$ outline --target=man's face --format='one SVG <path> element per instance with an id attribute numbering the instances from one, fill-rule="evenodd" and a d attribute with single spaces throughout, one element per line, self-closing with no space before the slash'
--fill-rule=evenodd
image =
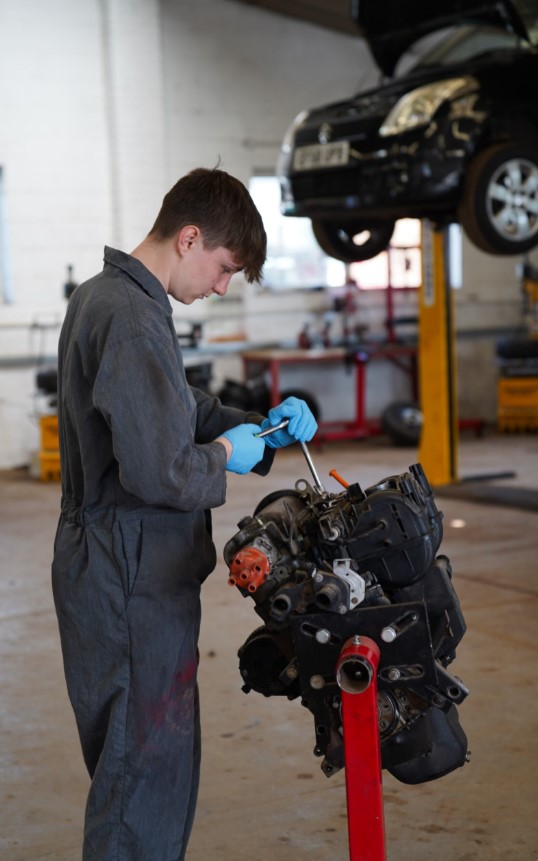
<path id="1" fill-rule="evenodd" d="M 174 298 L 184 304 L 190 304 L 196 300 L 206 298 L 213 294 L 224 296 L 227 290 L 231 277 L 243 268 L 236 262 L 232 253 L 223 247 L 210 250 L 204 247 L 201 234 L 197 234 L 186 244 L 182 246 L 175 275 L 171 280 L 169 292 Z"/>

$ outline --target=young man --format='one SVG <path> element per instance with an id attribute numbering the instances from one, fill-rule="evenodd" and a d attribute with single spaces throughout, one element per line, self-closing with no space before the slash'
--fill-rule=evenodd
<path id="1" fill-rule="evenodd" d="M 232 274 L 242 270 L 249 282 L 259 279 L 265 258 L 266 239 L 262 221 L 244 185 L 221 170 L 196 169 L 183 178 L 167 193 L 152 231 L 130 255 L 106 247 L 104 271 L 77 288 L 70 301 L 59 344 L 59 414 L 62 479 L 62 507 L 55 543 L 52 577 L 68 690 L 75 713 L 84 759 L 92 780 L 86 808 L 83 861 L 178 861 L 184 857 L 195 809 L 200 760 L 199 719 L 196 680 L 201 584 L 214 567 L 217 556 L 210 535 L 209 509 L 225 502 L 227 472 L 269 471 L 273 448 L 312 438 L 317 425 L 305 402 L 292 398 L 270 411 L 268 418 L 223 407 L 217 399 L 188 386 L 168 295 L 186 305 L 215 293 L 225 295 Z M 288 429 L 261 439 L 255 433 L 288 417 Z"/>

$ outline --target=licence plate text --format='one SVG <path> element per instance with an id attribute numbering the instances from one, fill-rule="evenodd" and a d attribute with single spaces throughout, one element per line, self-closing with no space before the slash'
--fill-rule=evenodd
<path id="1" fill-rule="evenodd" d="M 347 164 L 349 159 L 349 141 L 340 141 L 331 143 L 311 145 L 300 147 L 295 151 L 293 161 L 293 169 L 296 171 L 308 170 L 341 166 Z"/>

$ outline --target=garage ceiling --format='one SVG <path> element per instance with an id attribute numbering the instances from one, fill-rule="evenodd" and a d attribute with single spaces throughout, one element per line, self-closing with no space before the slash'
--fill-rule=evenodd
<path id="1" fill-rule="evenodd" d="M 349 12 L 350 4 L 349 0 L 239 0 L 249 5 L 263 8 L 273 12 L 293 17 L 324 27 L 357 36 L 358 34 L 357 27 L 351 19 Z"/>

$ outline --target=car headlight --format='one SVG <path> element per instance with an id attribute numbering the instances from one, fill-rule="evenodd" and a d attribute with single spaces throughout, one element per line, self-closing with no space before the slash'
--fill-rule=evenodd
<path id="1" fill-rule="evenodd" d="M 379 130 L 380 136 L 386 137 L 399 134 L 420 126 L 429 124 L 433 116 L 443 102 L 477 87 L 477 82 L 473 78 L 466 76 L 440 81 L 416 88 L 401 98 L 391 110 Z"/>
<path id="2" fill-rule="evenodd" d="M 304 123 L 308 117 L 310 112 L 307 110 L 302 110 L 295 118 L 287 130 L 283 139 L 276 167 L 276 172 L 277 176 L 284 177 L 289 171 L 295 135 L 297 131 Z"/>

